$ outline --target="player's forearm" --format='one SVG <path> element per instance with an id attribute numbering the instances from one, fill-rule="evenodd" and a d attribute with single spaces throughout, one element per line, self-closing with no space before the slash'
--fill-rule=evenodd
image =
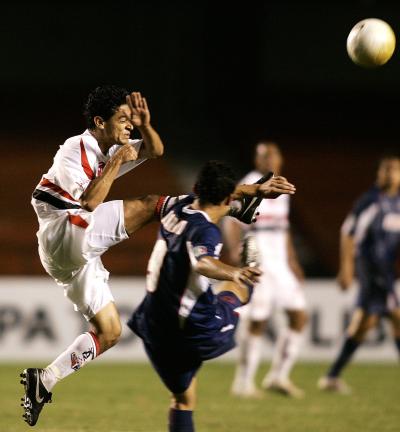
<path id="1" fill-rule="evenodd" d="M 352 236 L 346 235 L 342 235 L 340 242 L 340 267 L 350 270 L 354 270 L 354 240 Z"/>
<path id="2" fill-rule="evenodd" d="M 353 236 L 344 235 L 341 237 L 340 252 L 340 269 L 352 274 L 353 276 L 354 270 L 354 249 L 355 251 Z"/>
<path id="3" fill-rule="evenodd" d="M 110 159 L 106 165 L 101 176 L 93 180 L 85 191 L 82 195 L 80 199 L 81 206 L 85 209 L 89 211 L 93 211 L 100 204 L 104 201 L 107 196 L 116 177 L 122 164 L 122 159 L 117 156 Z"/>
<path id="4" fill-rule="evenodd" d="M 195 269 L 196 272 L 206 277 L 218 280 L 230 281 L 234 281 L 234 275 L 237 268 L 229 265 L 225 264 L 218 260 L 210 257 L 204 257 L 197 262 Z"/>
<path id="5" fill-rule="evenodd" d="M 258 184 L 254 184 L 246 185 L 248 184 L 244 184 L 240 185 L 237 185 L 232 195 L 232 199 L 236 200 L 244 198 L 246 196 L 258 196 L 259 194 L 260 185 Z"/>
<path id="6" fill-rule="evenodd" d="M 164 150 L 164 146 L 162 141 L 160 137 L 157 132 L 153 129 L 151 125 L 143 126 L 138 128 L 144 143 L 143 152 L 141 149 L 141 153 L 140 157 L 153 158 L 159 157 L 163 155 Z"/>
<path id="7" fill-rule="evenodd" d="M 338 277 L 338 282 L 340 286 L 343 290 L 347 290 L 351 286 L 354 276 L 354 258 L 355 246 L 354 241 L 352 237 L 347 235 L 342 235 L 341 239 L 340 252 L 340 265 Z"/>

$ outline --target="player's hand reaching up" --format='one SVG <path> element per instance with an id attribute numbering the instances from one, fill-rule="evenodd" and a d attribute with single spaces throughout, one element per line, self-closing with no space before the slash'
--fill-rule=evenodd
<path id="1" fill-rule="evenodd" d="M 261 276 L 262 272 L 259 268 L 255 267 L 242 267 L 235 272 L 232 280 L 240 286 L 246 288 L 250 285 L 252 286 L 253 285 L 259 281 L 259 276 Z"/>
<path id="2" fill-rule="evenodd" d="M 131 110 L 131 121 L 134 126 L 139 128 L 151 125 L 150 124 L 150 111 L 149 111 L 146 99 L 142 96 L 140 92 L 133 92 L 126 97 L 128 104 Z"/>
<path id="3" fill-rule="evenodd" d="M 285 177 L 279 176 L 274 177 L 273 177 L 261 185 L 258 190 L 258 195 L 264 198 L 272 199 L 276 198 L 282 194 L 289 194 L 291 195 L 296 193 L 296 187 L 288 181 Z"/>

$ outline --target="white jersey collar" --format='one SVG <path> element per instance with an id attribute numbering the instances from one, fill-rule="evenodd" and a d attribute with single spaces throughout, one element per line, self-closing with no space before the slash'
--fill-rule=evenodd
<path id="1" fill-rule="evenodd" d="M 109 159 L 109 155 L 104 155 L 99 146 L 97 140 L 90 131 L 91 130 L 87 129 L 83 132 L 82 136 L 85 137 L 85 143 L 90 146 L 91 149 L 95 152 L 97 159 L 103 162 L 105 162 Z"/>

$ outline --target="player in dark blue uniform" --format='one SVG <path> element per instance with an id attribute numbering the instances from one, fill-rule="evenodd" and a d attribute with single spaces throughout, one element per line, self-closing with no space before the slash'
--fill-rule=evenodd
<path id="1" fill-rule="evenodd" d="M 217 357 L 235 347 L 234 334 L 238 320 L 237 308 L 249 301 L 253 284 L 257 281 L 260 271 L 251 261 L 255 261 L 253 248 L 249 247 L 245 267 L 231 267 L 218 260 L 222 245 L 220 231 L 216 224 L 226 215 L 235 185 L 234 175 L 229 167 L 220 162 L 210 161 L 200 172 L 194 190 L 196 195 L 185 197 L 172 203 L 165 201 L 165 215 L 161 221 L 161 228 L 148 265 L 147 287 L 148 293 L 127 324 L 142 339 L 146 352 L 159 376 L 173 395 L 169 427 L 170 432 L 190 432 L 194 430 L 192 415 L 195 399 L 196 374 L 203 361 Z M 226 281 L 217 285 L 215 280 Z"/>
<path id="2" fill-rule="evenodd" d="M 338 377 L 342 370 L 364 339 L 367 331 L 376 325 L 380 317 L 387 316 L 392 321 L 396 345 L 400 354 L 400 309 L 394 286 L 396 277 L 396 261 L 399 257 L 400 241 L 400 157 L 387 157 L 381 160 L 378 171 L 376 186 L 371 189 L 358 200 L 350 214 L 346 219 L 342 227 L 341 240 L 341 255 L 340 270 L 338 279 L 343 290 L 348 289 L 352 282 L 355 271 L 359 282 L 359 292 L 355 308 L 342 349 L 325 377 L 321 378 L 319 382 L 319 387 L 324 390 L 331 390 L 345 393 L 350 391 L 349 387 Z"/>

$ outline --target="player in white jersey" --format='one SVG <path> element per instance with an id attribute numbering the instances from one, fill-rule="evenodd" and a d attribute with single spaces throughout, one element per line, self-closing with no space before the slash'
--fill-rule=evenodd
<path id="1" fill-rule="evenodd" d="M 163 155 L 163 144 L 159 136 L 150 124 L 150 113 L 145 99 L 137 92 L 130 94 L 125 90 L 114 86 L 97 87 L 89 96 L 85 112 L 88 128 L 83 134 L 68 139 L 56 153 L 52 167 L 42 178 L 33 193 L 32 204 L 38 217 L 39 225 L 38 238 L 40 259 L 45 269 L 64 290 L 65 294 L 92 325 L 93 331 L 82 334 L 45 369 L 28 368 L 21 374 L 26 393 L 23 402 L 25 419 L 32 427 L 36 422 L 44 403 L 51 401 L 51 391 L 55 384 L 104 352 L 118 341 L 121 331 L 120 319 L 108 283 L 109 274 L 102 264 L 101 255 L 110 247 L 126 239 L 141 227 L 154 218 L 158 197 L 154 195 L 141 198 L 104 202 L 115 179 L 132 169 L 148 158 L 154 158 Z M 143 139 L 131 141 L 130 136 L 135 127 Z"/>
<path id="2" fill-rule="evenodd" d="M 255 377 L 260 361 L 263 338 L 268 319 L 275 308 L 285 311 L 288 319 L 288 328 L 280 329 L 271 368 L 261 384 L 263 388 L 277 391 L 290 396 L 301 397 L 304 393 L 291 382 L 289 375 L 300 349 L 302 331 L 307 321 L 304 292 L 301 285 L 304 278 L 302 269 L 298 262 L 289 231 L 289 216 L 290 196 L 282 195 L 274 200 L 264 200 L 258 209 L 259 213 L 256 223 L 248 227 L 230 218 L 226 219 L 224 227 L 227 249 L 233 263 L 238 261 L 240 250 L 240 241 L 244 229 L 250 229 L 255 236 L 260 251 L 262 275 L 259 283 L 255 288 L 253 298 L 243 315 L 247 317 L 239 337 L 239 360 L 232 388 L 233 394 L 246 397 L 257 397 L 262 395 L 255 385 Z M 283 160 L 279 147 L 273 142 L 261 142 L 256 146 L 255 161 L 255 170 L 245 176 L 242 182 L 251 182 L 270 170 L 279 176 Z"/>
<path id="3" fill-rule="evenodd" d="M 109 274 L 102 264 L 101 255 L 114 245 L 126 239 L 168 207 L 167 198 L 154 195 L 139 198 L 104 202 L 115 179 L 134 168 L 148 158 L 162 156 L 164 144 L 150 123 L 150 113 L 145 99 L 138 93 L 129 94 L 126 90 L 111 85 L 96 88 L 89 96 L 85 112 L 88 128 L 83 134 L 70 138 L 58 149 L 52 168 L 42 177 L 33 194 L 32 204 L 37 214 L 39 223 L 38 237 L 40 258 L 45 269 L 64 290 L 65 294 L 92 325 L 93 331 L 84 333 L 77 337 L 69 347 L 44 369 L 28 368 L 21 374 L 26 393 L 23 399 L 24 417 L 28 425 L 35 426 L 44 403 L 51 401 L 51 391 L 55 384 L 83 366 L 117 343 L 121 332 L 121 323 L 108 283 Z M 273 193 L 294 193 L 294 187 L 283 178 L 276 178 L 262 184 L 237 186 L 235 197 L 241 200 L 240 206 L 232 209 L 232 214 L 243 220 L 251 220 L 259 201 Z M 143 139 L 131 141 L 130 136 L 135 127 Z"/>

